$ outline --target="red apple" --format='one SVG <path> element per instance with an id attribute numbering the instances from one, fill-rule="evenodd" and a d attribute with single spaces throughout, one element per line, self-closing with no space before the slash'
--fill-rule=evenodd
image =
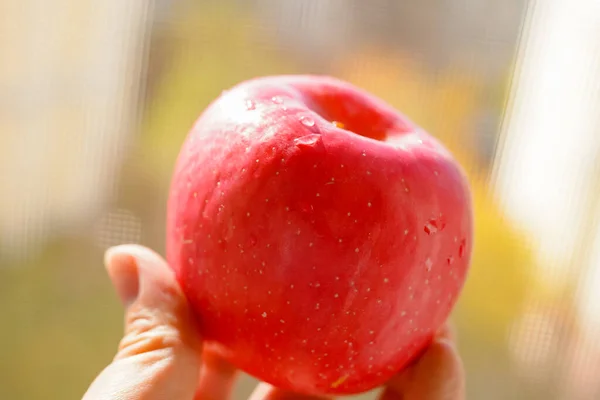
<path id="1" fill-rule="evenodd" d="M 174 173 L 168 209 L 167 253 L 168 259 L 201 323 L 207 345 L 245 372 L 279 387 L 307 394 L 348 394 L 366 391 L 383 383 L 417 357 L 449 315 L 463 285 L 469 265 L 472 242 L 472 211 L 468 183 L 456 161 L 438 142 L 384 102 L 349 84 L 333 78 L 314 76 L 280 76 L 247 81 L 222 94 L 199 118 L 182 148 Z"/>

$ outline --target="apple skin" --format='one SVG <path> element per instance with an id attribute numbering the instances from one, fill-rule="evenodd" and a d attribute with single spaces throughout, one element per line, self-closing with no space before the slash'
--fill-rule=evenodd
<path id="1" fill-rule="evenodd" d="M 333 78 L 320 76 L 279 76 L 253 79 L 226 91 L 205 110 L 187 137 L 177 162 L 169 198 L 167 225 L 167 257 L 201 325 L 206 345 L 242 370 L 280 388 L 313 395 L 359 393 L 379 386 L 418 357 L 449 316 L 466 279 L 472 247 L 472 214 L 470 190 L 462 169 L 438 142 L 384 102 L 350 84 Z"/>

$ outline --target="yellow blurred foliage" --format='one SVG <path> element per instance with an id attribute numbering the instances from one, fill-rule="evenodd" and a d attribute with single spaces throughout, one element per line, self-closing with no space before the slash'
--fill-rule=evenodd
<path id="1" fill-rule="evenodd" d="M 474 73 L 464 74 L 457 70 L 451 70 L 433 74 L 409 55 L 375 48 L 365 48 L 358 51 L 340 60 L 334 65 L 333 72 L 341 78 L 359 86 L 388 102 L 426 130 L 441 140 L 455 153 L 467 153 L 473 149 L 464 149 L 464 143 L 473 143 L 474 131 L 473 122 L 475 113 L 478 109 L 478 102 L 482 92 L 482 83 Z"/>
<path id="2" fill-rule="evenodd" d="M 525 305 L 526 297 L 535 285 L 532 273 L 534 260 L 531 250 L 524 246 L 525 240 L 503 216 L 501 210 L 487 191 L 484 183 L 479 180 L 472 180 L 475 221 L 474 247 L 470 274 L 457 309 L 457 315 L 462 330 L 468 331 L 479 338 L 496 344 L 506 338 L 508 328 L 520 314 Z"/>

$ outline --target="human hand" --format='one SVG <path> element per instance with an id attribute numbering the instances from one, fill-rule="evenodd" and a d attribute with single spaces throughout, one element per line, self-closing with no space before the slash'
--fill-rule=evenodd
<path id="1" fill-rule="evenodd" d="M 135 245 L 126 245 L 113 248 L 106 253 L 105 262 L 109 276 L 126 310 L 124 334 L 113 362 L 101 372 L 84 395 L 83 400 L 224 400 L 228 398 L 237 372 L 232 366 L 214 355 L 202 350 L 202 343 L 186 300 L 171 270 L 161 257 L 147 248 Z M 449 329 L 444 328 L 419 360 L 390 381 L 380 394 L 380 400 L 464 400 L 464 372 Z M 312 399 L 307 395 L 293 394 L 261 382 L 251 396 L 250 400 L 265 400 Z"/>

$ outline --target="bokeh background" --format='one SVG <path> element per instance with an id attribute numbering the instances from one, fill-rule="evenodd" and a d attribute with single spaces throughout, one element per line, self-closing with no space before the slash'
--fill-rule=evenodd
<path id="1" fill-rule="evenodd" d="M 333 75 L 357 84 L 390 102 L 446 144 L 466 168 L 473 188 L 476 212 L 476 236 L 472 272 L 454 316 L 468 377 L 468 399 L 530 399 L 599 400 L 600 396 L 600 3 L 595 0 L 418 0 L 100 0 L 1 0 L 0 5 L 0 399 L 79 399 L 95 375 L 112 357 L 122 329 L 122 311 L 102 267 L 102 252 L 110 245 L 136 241 L 163 252 L 166 198 L 172 166 L 185 134 L 204 107 L 223 90 L 249 77 L 286 73 L 316 73 Z M 236 388 L 235 400 L 241 400 L 252 390 L 253 380 L 245 376 Z"/>

